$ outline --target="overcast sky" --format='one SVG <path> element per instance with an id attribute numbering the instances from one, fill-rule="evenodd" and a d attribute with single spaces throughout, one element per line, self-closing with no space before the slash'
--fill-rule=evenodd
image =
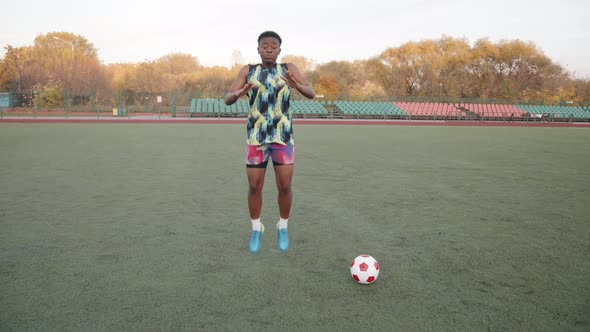
<path id="1" fill-rule="evenodd" d="M 590 0 L 496 0 L 399 1 L 395 0 L 329 1 L 308 0 L 290 1 L 231 0 L 195 1 L 170 0 L 166 1 L 145 0 L 141 1 L 105 0 L 99 1 L 61 0 L 9 1 L 2 6 L 2 17 L 0 21 L 0 56 L 4 56 L 4 45 L 25 46 L 32 45 L 36 35 L 59 31 L 71 32 L 83 36 L 97 48 L 99 57 L 105 64 L 119 62 L 137 62 L 156 59 L 166 54 L 179 52 L 192 54 L 205 66 L 230 66 L 234 51 L 240 51 L 245 61 L 253 63 L 259 61 L 256 51 L 256 38 L 264 30 L 274 30 L 283 37 L 282 55 L 301 55 L 320 63 L 336 60 L 358 60 L 378 55 L 388 47 L 397 47 L 407 42 L 425 39 L 437 39 L 444 35 L 467 38 L 472 44 L 478 39 L 486 37 L 495 42 L 504 39 L 519 39 L 533 42 L 549 57 L 580 78 L 590 78 Z"/>

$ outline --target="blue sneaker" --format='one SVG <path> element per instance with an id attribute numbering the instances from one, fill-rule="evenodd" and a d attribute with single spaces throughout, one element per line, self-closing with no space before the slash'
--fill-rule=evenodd
<path id="1" fill-rule="evenodd" d="M 262 235 L 264 232 L 264 226 L 265 225 L 261 224 L 261 231 L 256 231 L 252 230 L 251 235 L 251 237 L 249 243 L 249 249 L 250 253 L 254 254 L 258 253 L 261 247 L 261 241 Z"/>
<path id="2" fill-rule="evenodd" d="M 285 228 L 279 229 L 277 223 L 277 241 L 278 247 L 281 252 L 285 252 L 288 251 L 289 247 L 288 228 Z"/>

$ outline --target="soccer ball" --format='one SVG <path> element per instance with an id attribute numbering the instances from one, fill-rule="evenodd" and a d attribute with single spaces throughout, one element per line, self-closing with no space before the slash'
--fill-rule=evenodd
<path id="1" fill-rule="evenodd" d="M 380 270 L 379 265 L 376 259 L 369 255 L 361 255 L 352 260 L 350 266 L 350 270 L 352 278 L 356 281 L 361 284 L 370 284 L 374 282 L 377 278 Z"/>

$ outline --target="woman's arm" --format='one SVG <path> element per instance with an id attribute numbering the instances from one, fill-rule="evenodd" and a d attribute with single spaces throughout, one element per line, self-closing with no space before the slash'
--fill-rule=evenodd
<path id="1" fill-rule="evenodd" d="M 287 64 L 288 69 L 285 73 L 286 77 L 282 77 L 292 89 L 293 88 L 300 92 L 302 95 L 312 100 L 315 96 L 315 93 L 311 84 L 311 83 L 304 78 L 299 71 L 296 65 L 291 63 Z"/>
<path id="2" fill-rule="evenodd" d="M 225 97 L 225 104 L 228 105 L 234 104 L 239 98 L 247 93 L 254 85 L 254 84 L 250 82 L 246 82 L 247 77 L 249 69 L 249 66 L 245 65 L 247 66 L 242 67 L 237 77 L 232 84 L 228 92 Z"/>

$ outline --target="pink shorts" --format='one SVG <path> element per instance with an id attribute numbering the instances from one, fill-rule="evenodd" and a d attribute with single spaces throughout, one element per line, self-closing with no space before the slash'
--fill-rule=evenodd
<path id="1" fill-rule="evenodd" d="M 271 158 L 274 166 L 281 165 L 294 165 L 294 145 L 283 145 L 275 143 L 265 144 L 259 146 L 255 145 L 247 145 L 246 156 L 246 166 L 256 168 L 266 168 L 269 158 Z"/>

